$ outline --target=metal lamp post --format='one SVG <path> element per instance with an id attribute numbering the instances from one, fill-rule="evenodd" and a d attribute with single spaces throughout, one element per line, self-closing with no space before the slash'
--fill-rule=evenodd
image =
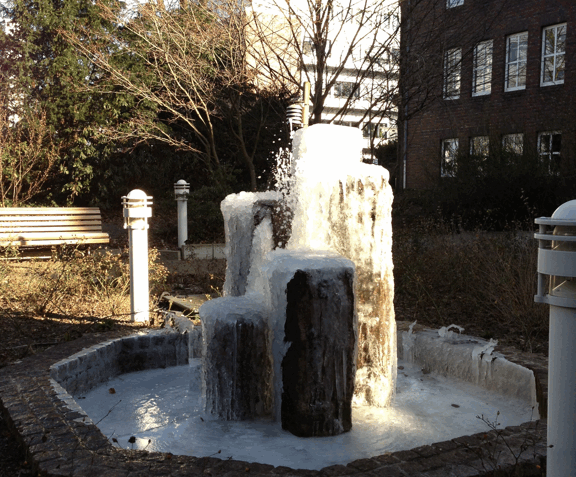
<path id="1" fill-rule="evenodd" d="M 178 228 L 178 247 L 181 251 L 182 259 L 184 256 L 183 248 L 188 237 L 187 224 L 187 203 L 190 184 L 183 180 L 179 180 L 174 185 L 175 198 L 177 202 Z"/>
<path id="2" fill-rule="evenodd" d="M 149 321 L 149 292 L 148 269 L 148 231 L 149 226 L 147 220 L 152 215 L 151 211 L 152 197 L 147 195 L 144 191 L 137 189 L 132 191 L 126 196 L 122 197 L 124 224 L 124 228 L 129 229 L 129 247 L 131 315 L 132 321 L 141 322 Z"/>
<path id="3" fill-rule="evenodd" d="M 576 200 L 572 200 L 559 207 L 550 218 L 543 217 L 535 219 L 535 223 L 539 225 L 539 231 L 534 237 L 539 240 L 538 263 L 538 292 L 535 296 L 535 302 L 550 304 L 548 416 L 547 439 L 547 477 L 576 477 Z M 549 293 L 545 293 L 545 274 L 549 276 Z"/>

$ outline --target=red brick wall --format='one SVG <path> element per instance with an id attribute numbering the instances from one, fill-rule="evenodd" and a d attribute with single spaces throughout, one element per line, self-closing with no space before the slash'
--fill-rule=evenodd
<path id="1" fill-rule="evenodd" d="M 411 71 L 410 59 L 418 58 L 419 52 L 438 68 L 431 75 L 442 76 L 443 49 L 462 47 L 462 60 L 460 98 L 456 100 L 443 100 L 442 95 L 442 83 L 440 79 L 430 88 L 435 90 L 427 103 L 413 100 L 409 107 L 417 108 L 425 106 L 421 112 L 410 114 L 407 120 L 407 146 L 404 151 L 405 122 L 399 121 L 400 161 L 406 160 L 406 188 L 418 189 L 432 187 L 440 178 L 441 139 L 458 138 L 460 147 L 469 150 L 469 138 L 473 136 L 524 133 L 524 150 L 536 149 L 538 132 L 557 130 L 562 131 L 562 170 L 575 166 L 576 136 L 576 0 L 465 0 L 464 5 L 446 10 L 444 0 L 411 0 L 412 4 L 436 2 L 434 10 L 438 18 L 432 22 L 423 21 L 415 15 L 411 25 L 422 25 L 410 40 L 409 62 L 402 65 L 402 72 Z M 565 82 L 561 85 L 540 86 L 542 31 L 543 27 L 567 22 Z M 506 36 L 524 31 L 528 31 L 528 53 L 526 90 L 504 92 L 506 45 Z M 472 81 L 473 47 L 476 42 L 493 39 L 493 53 L 491 95 L 472 97 Z M 435 49 L 427 46 L 425 38 L 430 33 L 425 26 L 429 23 L 432 29 L 444 23 L 448 27 L 437 39 L 442 45 Z M 403 35 L 408 36 L 405 30 L 407 17 L 403 17 Z M 407 43 L 403 36 L 403 53 Z M 426 15 L 433 15 L 429 8 Z M 423 39 L 419 46 L 418 38 Z"/>

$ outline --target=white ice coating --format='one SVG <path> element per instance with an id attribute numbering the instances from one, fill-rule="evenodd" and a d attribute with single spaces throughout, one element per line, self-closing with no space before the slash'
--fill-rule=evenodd
<path id="1" fill-rule="evenodd" d="M 460 334 L 464 331 L 464 328 L 454 324 L 452 324 L 447 327 L 441 327 L 438 331 L 439 336 L 442 337 L 450 338 L 455 336 L 455 333 L 451 331 L 448 331 L 452 328 L 454 328 L 458 330 Z"/>
<path id="2" fill-rule="evenodd" d="M 334 249 L 336 237 L 331 237 L 331 209 L 335 207 L 333 194 L 342 187 L 342 193 L 347 199 L 348 191 L 345 187 L 350 179 L 379 182 L 388 181 L 389 173 L 384 167 L 361 163 L 363 142 L 362 134 L 359 129 L 341 126 L 318 124 L 306 129 L 299 130 L 295 135 L 293 143 L 293 158 L 291 166 L 290 203 L 294 211 L 294 219 L 292 225 L 292 234 L 287 249 L 300 249 L 304 248 L 324 250 Z M 355 222 L 354 226 L 363 240 L 359 241 L 362 251 L 361 255 L 368 259 L 366 252 L 373 247 L 379 248 L 380 244 L 366 238 L 373 236 L 370 221 L 362 223 Z M 351 197 L 352 203 L 344 204 L 349 210 L 341 211 L 347 219 L 353 221 L 373 206 L 371 201 L 356 197 Z M 382 224 L 378 222 L 375 237 L 382 237 Z M 377 194 L 381 191 L 365 190 L 371 195 Z"/>
<path id="3" fill-rule="evenodd" d="M 265 217 L 259 225 L 255 228 L 253 237 L 251 253 L 252 261 L 248 277 L 247 289 L 247 293 L 262 293 L 267 286 L 266 279 L 262 270 L 267 254 L 272 251 L 274 246 L 273 239 L 272 222 L 270 217 Z"/>
<path id="4" fill-rule="evenodd" d="M 250 192 L 242 192 L 227 196 L 221 203 L 221 210 L 224 218 L 226 241 L 225 253 L 227 260 L 227 278 L 224 284 L 223 291 L 224 296 L 234 296 L 243 295 L 246 291 L 246 285 L 252 262 L 261 260 L 260 256 L 252 255 L 254 234 L 255 229 L 253 208 L 257 201 L 277 199 L 278 193 L 274 191 L 256 193 Z M 228 279 L 228 277 L 236 277 L 235 281 Z"/>
<path id="5" fill-rule="evenodd" d="M 429 372 L 451 377 L 501 393 L 516 399 L 520 399 L 530 403 L 535 409 L 535 417 L 538 417 L 538 405 L 536 395 L 536 387 L 534 373 L 530 370 L 507 360 L 502 354 L 493 351 L 498 341 L 491 340 L 487 342 L 480 338 L 459 334 L 440 336 L 438 331 L 424 330 L 415 335 L 410 332 L 402 332 L 400 339 L 402 354 L 399 358 L 412 363 L 418 363 Z"/>
<path id="6" fill-rule="evenodd" d="M 354 263 L 330 251 L 289 251 L 279 249 L 268 254 L 262 268 L 267 284 L 265 291 L 266 300 L 269 304 L 269 328 L 271 335 L 270 339 L 273 358 L 273 390 L 274 416 L 279 422 L 281 409 L 282 379 L 281 365 L 290 343 L 285 342 L 285 329 L 287 302 L 286 288 L 289 281 L 293 278 L 296 271 L 300 270 L 304 271 L 321 269 L 327 280 L 331 279 L 331 273 L 335 274 L 345 268 L 354 269 Z"/>

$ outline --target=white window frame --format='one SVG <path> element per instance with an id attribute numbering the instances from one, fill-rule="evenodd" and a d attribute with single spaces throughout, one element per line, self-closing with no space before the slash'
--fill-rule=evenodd
<path id="1" fill-rule="evenodd" d="M 442 142 L 441 156 L 440 173 L 441 177 L 454 177 L 456 168 L 456 160 L 459 146 L 459 142 L 458 138 L 451 138 L 447 139 L 443 139 Z M 451 164 L 450 168 L 445 167 L 449 164 Z"/>
<path id="2" fill-rule="evenodd" d="M 316 51 L 313 38 L 307 35 L 302 42 L 302 56 L 309 58 L 316 58 Z M 331 40 L 327 38 L 325 49 L 326 57 L 330 57 Z M 306 52 L 307 48 L 310 51 Z"/>
<path id="3" fill-rule="evenodd" d="M 475 47 L 474 51 L 473 68 L 472 96 L 479 96 L 491 94 L 492 67 L 493 49 L 493 40 L 488 40 L 478 43 Z"/>
<path id="4" fill-rule="evenodd" d="M 363 139 L 370 139 L 374 138 L 376 140 L 387 139 L 387 127 L 386 123 L 375 123 L 367 122 L 362 125 Z"/>
<path id="5" fill-rule="evenodd" d="M 545 27 L 542 32 L 542 44 L 541 67 L 541 86 L 564 84 L 566 42 L 567 24 L 565 23 Z M 546 64 L 548 59 L 552 61 L 552 80 L 545 80 Z M 552 51 L 547 52 L 547 32 L 552 32 L 552 38 L 554 43 L 552 46 Z M 559 38 L 562 33 L 564 38 L 563 43 L 559 43 Z M 561 78 L 557 79 L 558 74 L 561 70 Z"/>
<path id="6" fill-rule="evenodd" d="M 314 46 L 313 39 L 308 36 L 304 38 L 302 45 L 302 52 L 303 56 L 312 57 L 314 56 Z"/>
<path id="7" fill-rule="evenodd" d="M 545 159 L 547 163 L 551 174 L 559 174 L 559 167 L 555 171 L 552 167 L 553 163 L 560 164 L 561 156 L 561 145 L 562 135 L 561 131 L 547 131 L 538 133 L 538 153 L 541 160 Z M 553 136 L 560 136 L 560 147 L 558 151 L 553 150 Z M 542 149 L 544 141 L 547 143 L 548 149 L 547 151 L 543 151 Z"/>
<path id="8" fill-rule="evenodd" d="M 464 4 L 464 0 L 447 0 L 446 3 L 446 8 L 451 8 L 462 5 Z"/>
<path id="9" fill-rule="evenodd" d="M 459 99 L 461 86 L 461 59 L 462 53 L 460 48 L 454 48 L 446 51 L 444 57 L 444 74 L 443 97 L 447 100 L 452 100 Z"/>
<path id="10" fill-rule="evenodd" d="M 475 136 L 470 138 L 470 154 L 476 156 L 480 156 L 484 158 L 487 158 L 489 154 L 489 146 L 490 148 L 489 136 Z M 477 150 L 479 145 L 482 150 Z"/>
<path id="11" fill-rule="evenodd" d="M 527 66 L 528 31 L 527 31 L 509 35 L 506 39 L 506 58 L 505 81 L 505 91 L 514 91 L 523 90 L 526 88 Z M 518 46 L 515 59 L 511 54 L 511 44 L 514 40 Z M 516 74 L 511 77 L 509 72 L 514 65 L 517 73 Z M 511 79 L 512 77 L 515 78 L 515 85 L 510 87 Z M 523 58 L 521 44 L 525 44 L 524 56 Z M 519 84 L 522 77 L 523 76 L 523 84 Z M 523 69 L 523 75 L 519 72 Z"/>
<path id="12" fill-rule="evenodd" d="M 360 87 L 357 83 L 348 81 L 338 81 L 334 83 L 333 90 L 333 96 L 336 98 L 347 98 L 351 97 L 353 99 L 360 99 Z M 347 93 L 346 91 L 342 92 L 342 87 L 347 88 L 351 88 Z M 354 93 L 351 92 L 355 87 Z"/>
<path id="13" fill-rule="evenodd" d="M 502 140 L 502 146 L 504 151 L 510 152 L 514 153 L 518 155 L 522 155 L 524 148 L 524 133 L 514 133 L 510 134 L 503 135 Z"/>

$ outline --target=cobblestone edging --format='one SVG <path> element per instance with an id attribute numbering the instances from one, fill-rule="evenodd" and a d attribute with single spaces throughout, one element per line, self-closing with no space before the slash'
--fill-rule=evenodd
<path id="1" fill-rule="evenodd" d="M 41 475 L 62 476 L 177 476 L 200 475 L 205 476 L 228 475 L 277 475 L 310 476 L 361 475 L 432 477 L 491 475 L 488 471 L 498 467 L 507 469 L 516 462 L 512 452 L 519 455 L 521 447 L 525 449 L 518 461 L 524 475 L 541 475 L 537 466 L 545 467 L 546 421 L 542 420 L 504 429 L 499 438 L 494 430 L 413 449 L 355 461 L 345 466 L 339 465 L 327 467 L 320 471 L 298 470 L 261 464 L 211 458 L 198 458 L 115 448 L 83 412 L 62 387 L 54 384 L 59 379 L 68 387 L 80 386 L 77 377 L 81 369 L 91 369 L 94 382 L 102 382 L 118 371 L 119 361 L 128 369 L 176 365 L 183 357 L 184 344 L 175 336 L 157 333 L 122 339 L 127 333 L 113 332 L 88 335 L 76 341 L 62 344 L 0 370 L 0 408 L 8 425 L 16 430 L 31 462 Z M 542 366 L 539 358 L 514 351 L 511 360 Z M 115 344 L 108 346 L 101 345 L 110 340 Z M 130 355 L 137 358 L 129 362 Z M 505 350 L 498 350 L 503 354 L 508 355 Z"/>

